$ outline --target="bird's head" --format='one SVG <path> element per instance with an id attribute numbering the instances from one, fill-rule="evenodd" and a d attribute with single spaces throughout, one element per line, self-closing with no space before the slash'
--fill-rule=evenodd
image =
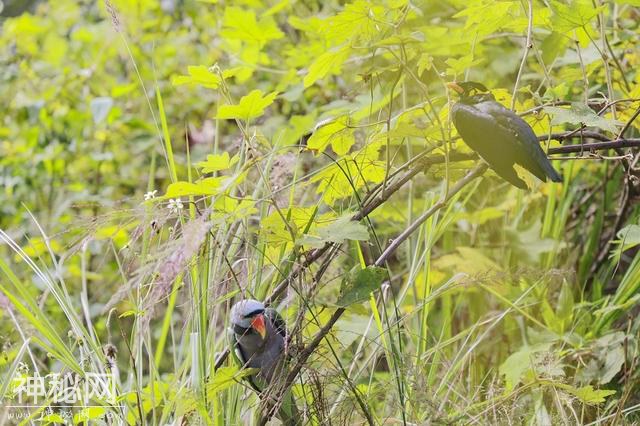
<path id="1" fill-rule="evenodd" d="M 234 331 L 237 335 L 241 335 L 258 333 L 264 341 L 267 331 L 264 313 L 265 311 L 265 307 L 263 303 L 252 299 L 246 299 L 236 303 L 231 310 L 230 320 Z"/>
<path id="2" fill-rule="evenodd" d="M 454 91 L 459 94 L 462 101 L 469 100 L 481 101 L 486 100 L 494 100 L 493 96 L 487 88 L 482 84 L 477 82 L 471 81 L 466 81 L 462 82 L 453 82 L 447 83 L 447 86 Z"/>

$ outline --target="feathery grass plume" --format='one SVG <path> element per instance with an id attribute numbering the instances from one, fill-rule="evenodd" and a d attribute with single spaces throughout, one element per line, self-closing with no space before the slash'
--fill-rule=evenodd
<path id="1" fill-rule="evenodd" d="M 182 236 L 177 240 L 177 244 L 170 256 L 165 260 L 163 260 L 157 275 L 154 281 L 151 285 L 151 289 L 144 301 L 143 308 L 146 312 L 145 317 L 145 324 L 147 325 L 155 313 L 156 305 L 169 294 L 173 283 L 178 276 L 185 270 L 191 260 L 197 253 L 213 224 L 206 218 L 210 215 L 206 212 L 199 217 L 184 224 L 182 228 Z"/>

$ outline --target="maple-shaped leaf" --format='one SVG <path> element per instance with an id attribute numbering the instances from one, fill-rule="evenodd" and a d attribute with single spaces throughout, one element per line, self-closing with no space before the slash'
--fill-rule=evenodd
<path id="1" fill-rule="evenodd" d="M 228 151 L 218 155 L 208 155 L 206 161 L 196 163 L 195 167 L 201 168 L 202 173 L 210 173 L 214 172 L 228 169 L 236 163 L 238 162 L 239 158 L 237 155 L 230 158 Z"/>
<path id="2" fill-rule="evenodd" d="M 261 116 L 264 112 L 265 108 L 272 104 L 277 96 L 277 92 L 273 92 L 264 96 L 262 91 L 257 89 L 252 91 L 247 95 L 241 98 L 239 104 L 235 105 L 226 105 L 219 108 L 216 118 L 221 119 L 241 119 L 245 121 Z"/>
<path id="3" fill-rule="evenodd" d="M 342 65 L 349 56 L 350 50 L 347 46 L 335 51 L 329 51 L 319 56 L 311 65 L 308 73 L 303 79 L 304 87 L 306 88 L 312 85 L 318 80 L 323 78 L 330 73 L 339 73 Z"/>
<path id="4" fill-rule="evenodd" d="M 553 29 L 558 32 L 567 33 L 578 28 L 586 28 L 589 24 L 605 7 L 604 5 L 596 7 L 590 0 L 575 0 L 568 2 L 564 0 L 562 1 L 555 0 L 552 4 L 552 9 L 554 12 L 553 22 L 554 21 Z"/>
<path id="5" fill-rule="evenodd" d="M 217 89 L 221 81 L 219 76 L 210 71 L 210 69 L 204 66 L 188 66 L 188 75 L 183 75 L 173 76 L 171 79 L 171 83 L 175 86 L 186 84 L 199 85 L 206 88 Z"/>
<path id="6" fill-rule="evenodd" d="M 313 233 L 306 233 L 297 243 L 310 246 L 316 248 L 322 247 L 326 242 L 341 242 L 345 240 L 353 240 L 364 241 L 369 239 L 369 234 L 366 226 L 355 221 L 351 220 L 351 213 L 341 217 L 325 226 L 318 226 Z"/>
<path id="7" fill-rule="evenodd" d="M 378 160 L 379 154 L 379 150 L 382 145 L 381 141 L 371 143 L 354 153 L 345 156 L 336 162 L 315 175 L 310 181 L 319 183 L 315 193 L 321 194 L 324 201 L 329 205 L 333 204 L 336 200 L 354 195 L 354 192 L 365 186 L 368 183 L 378 184 L 384 180 L 385 172 L 385 162 Z"/>
<path id="8" fill-rule="evenodd" d="M 347 153 L 355 141 L 353 133 L 353 129 L 349 127 L 349 121 L 347 116 L 342 116 L 336 120 L 318 127 L 307 141 L 307 148 L 318 154 L 325 151 L 330 144 L 334 152 L 338 155 L 343 155 Z"/>
<path id="9" fill-rule="evenodd" d="M 597 127 L 610 132 L 617 132 L 617 126 L 623 124 L 611 119 L 607 119 L 598 115 L 587 105 L 580 103 L 573 103 L 570 109 L 559 107 L 545 107 L 544 111 L 553 116 L 551 124 L 555 124 L 568 123 L 576 125 L 583 125 L 591 127 Z"/>
<path id="10" fill-rule="evenodd" d="M 211 178 L 206 178 L 194 183 L 183 181 L 176 182 L 169 185 L 166 192 L 162 198 L 164 199 L 175 198 L 186 196 L 203 196 L 214 195 L 220 192 L 221 183 L 228 178 L 226 177 L 209 177 Z"/>
<path id="11" fill-rule="evenodd" d="M 266 16 L 258 21 L 253 10 L 243 9 L 239 7 L 227 7 L 225 10 L 221 35 L 227 39 L 240 40 L 255 44 L 261 47 L 265 45 L 268 41 L 281 38 L 285 35 L 278 27 L 272 17 Z"/>

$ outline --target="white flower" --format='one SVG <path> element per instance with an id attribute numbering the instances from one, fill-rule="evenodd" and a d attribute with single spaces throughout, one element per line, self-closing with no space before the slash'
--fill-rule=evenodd
<path id="1" fill-rule="evenodd" d="M 154 198 L 155 198 L 157 192 L 159 191 L 155 190 L 152 190 L 154 191 L 150 191 L 144 194 L 144 199 L 145 201 L 150 200 Z"/>
<path id="2" fill-rule="evenodd" d="M 173 213 L 178 213 L 184 207 L 180 199 L 176 198 L 177 199 L 171 199 L 168 206 L 169 210 Z"/>

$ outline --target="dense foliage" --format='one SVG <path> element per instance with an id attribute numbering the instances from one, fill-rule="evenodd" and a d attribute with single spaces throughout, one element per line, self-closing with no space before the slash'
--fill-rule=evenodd
<path id="1" fill-rule="evenodd" d="M 92 400 L 91 408 L 74 407 L 72 421 L 125 421 L 129 424 L 244 424 L 264 421 L 265 404 L 239 379 L 244 373 L 226 356 L 229 305 L 243 296 L 269 300 L 288 319 L 292 365 L 302 370 L 291 384 L 299 405 L 310 424 L 530 423 L 534 424 L 638 421 L 640 387 L 637 306 L 640 283 L 639 139 L 640 127 L 640 1 L 571 0 L 321 1 L 58 0 L 36 4 L 31 11 L 3 20 L 0 41 L 0 278 L 0 401 L 12 403 L 24 378 L 36 372 L 114 372 L 118 401 Z M 519 190 L 485 169 L 454 131 L 448 111 L 455 98 L 445 83 L 463 80 L 482 81 L 503 104 L 529 121 L 565 182 L 545 184 L 523 174 L 531 189 Z M 53 424 L 69 411 L 46 412 L 47 400 L 30 412 Z M 3 410 L 0 422 L 11 421 L 11 409 Z"/>

